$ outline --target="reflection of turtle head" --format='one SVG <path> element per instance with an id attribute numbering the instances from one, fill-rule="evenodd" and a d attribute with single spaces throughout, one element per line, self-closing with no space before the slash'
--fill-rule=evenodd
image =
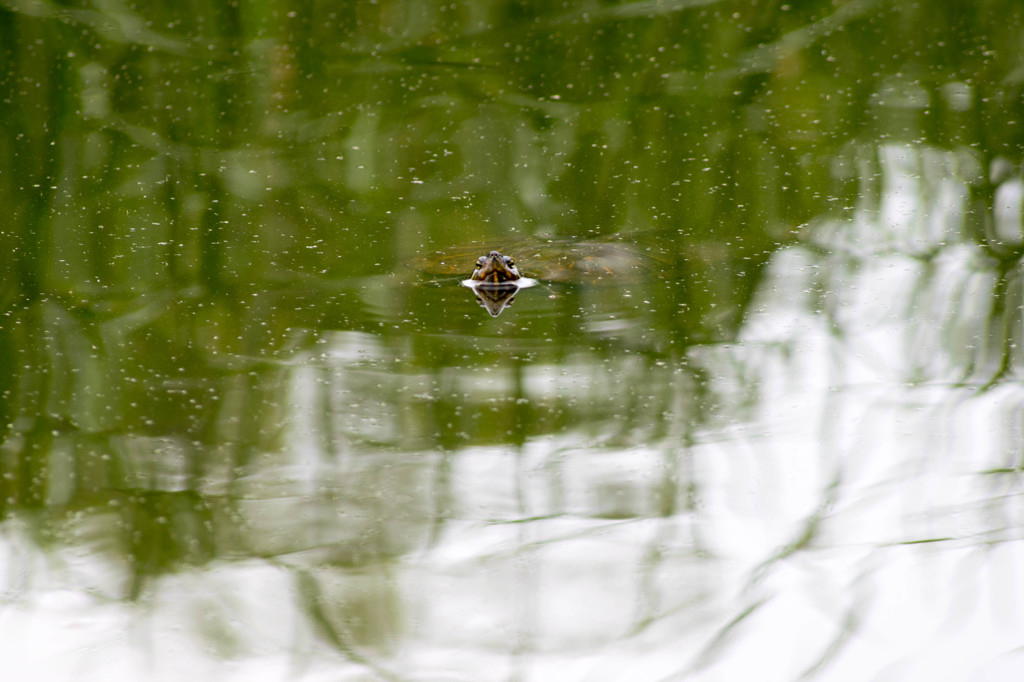
<path id="1" fill-rule="evenodd" d="M 513 282 L 521 278 L 513 258 L 503 255 L 497 251 L 491 251 L 487 256 L 483 256 L 478 259 L 471 279 L 475 281 L 497 284 L 508 282 Z"/>
<path id="2" fill-rule="evenodd" d="M 472 289 L 479 304 L 486 309 L 492 317 L 497 317 L 504 309 L 512 304 L 516 293 L 522 288 L 526 288 L 536 284 L 535 280 L 522 277 L 517 269 L 513 258 L 506 256 L 495 250 L 477 260 L 471 279 L 463 281 L 462 285 Z"/>
<path id="3" fill-rule="evenodd" d="M 513 303 L 515 295 L 520 288 L 517 284 L 509 282 L 502 284 L 481 283 L 473 287 L 476 298 L 479 304 L 486 309 L 492 317 L 497 317 L 507 307 Z"/>

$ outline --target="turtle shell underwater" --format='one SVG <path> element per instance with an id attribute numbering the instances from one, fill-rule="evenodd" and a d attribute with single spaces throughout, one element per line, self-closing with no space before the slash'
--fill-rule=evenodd
<path id="1" fill-rule="evenodd" d="M 620 284 L 647 275 L 655 261 L 663 260 L 639 244 L 623 241 L 603 241 L 543 240 L 535 238 L 515 241 L 504 245 L 477 243 L 442 250 L 409 259 L 409 264 L 420 272 L 431 275 L 468 275 L 472 281 L 498 282 L 534 278 L 543 282 L 558 282 L 594 285 Z"/>

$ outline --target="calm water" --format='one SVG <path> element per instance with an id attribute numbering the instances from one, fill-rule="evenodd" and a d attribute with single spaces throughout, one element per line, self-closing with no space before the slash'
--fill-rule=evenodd
<path id="1" fill-rule="evenodd" d="M 59 5 L 7 0 L 0 10 L 0 249 L 0 602 L 0 668 L 6 679 L 645 682 L 744 680 L 1014 681 L 1024 674 L 1024 374 L 1021 257 L 1024 253 L 1024 9 L 1016 2 L 890 4 L 865 0 L 784 4 L 698 1 L 566 2 L 191 3 L 168 9 L 113 3 Z M 490 249 L 506 251 L 536 283 L 494 317 L 460 283 Z"/>

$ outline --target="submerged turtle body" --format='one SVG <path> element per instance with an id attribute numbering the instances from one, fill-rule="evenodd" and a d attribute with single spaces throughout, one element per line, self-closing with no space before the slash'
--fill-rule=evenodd
<path id="1" fill-rule="evenodd" d="M 582 241 L 554 240 L 546 241 L 533 239 L 503 244 L 500 251 L 492 250 L 492 245 L 472 244 L 414 258 L 409 264 L 424 273 L 434 275 L 469 275 L 472 281 L 498 283 L 533 278 L 543 281 L 603 285 L 628 282 L 648 274 L 651 268 L 652 255 L 639 245 L 620 241 Z"/>

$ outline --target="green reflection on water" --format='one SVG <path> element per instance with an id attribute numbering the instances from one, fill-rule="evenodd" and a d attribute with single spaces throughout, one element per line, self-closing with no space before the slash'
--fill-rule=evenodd
<path id="1" fill-rule="evenodd" d="M 404 2 L 70 7 L 10 0 L 0 12 L 0 191 L 6 215 L 0 234 L 0 420 L 3 463 L 0 515 L 33 518 L 43 544 L 88 516 L 101 519 L 127 567 L 122 596 L 139 597 L 154 577 L 224 558 L 255 557 L 332 567 L 380 567 L 441 540 L 463 501 L 452 483 L 459 451 L 496 446 L 524 458 L 533 444 L 566 434 L 600 452 L 650 443 L 664 451 L 662 474 L 638 501 L 613 486 L 585 512 L 599 518 L 669 517 L 696 505 L 685 456 L 697 429 L 725 413 L 738 420 L 757 398 L 757 381 L 737 369 L 737 398 L 711 394 L 707 368 L 692 360 L 691 349 L 736 342 L 772 256 L 799 241 L 825 251 L 813 226 L 851 219 L 887 196 L 885 144 L 961 153 L 957 169 L 922 161 L 915 173 L 953 179 L 967 198 L 956 240 L 980 249 L 976 267 L 992 278 L 989 346 L 975 353 L 952 349 L 950 362 L 965 382 L 997 382 L 1013 372 L 1021 244 L 992 231 L 995 196 L 1021 173 L 1021 8 L 1015 3 L 889 5 L 870 1 L 770 4 L 708 2 L 595 4 Z M 523 269 L 550 267 L 561 252 L 575 268 L 571 277 L 544 276 L 499 319 L 486 316 L 457 284 L 492 243 L 511 244 Z M 299 571 L 305 612 L 341 651 L 396 637 L 399 606 L 323 608 L 325 585 Z M 588 243 L 635 248 L 628 278 L 601 287 L 581 267 Z M 434 252 L 470 254 L 465 270 L 438 277 Z M 933 268 L 946 244 L 935 239 L 914 255 Z M 316 475 L 295 475 L 296 460 Z"/>

